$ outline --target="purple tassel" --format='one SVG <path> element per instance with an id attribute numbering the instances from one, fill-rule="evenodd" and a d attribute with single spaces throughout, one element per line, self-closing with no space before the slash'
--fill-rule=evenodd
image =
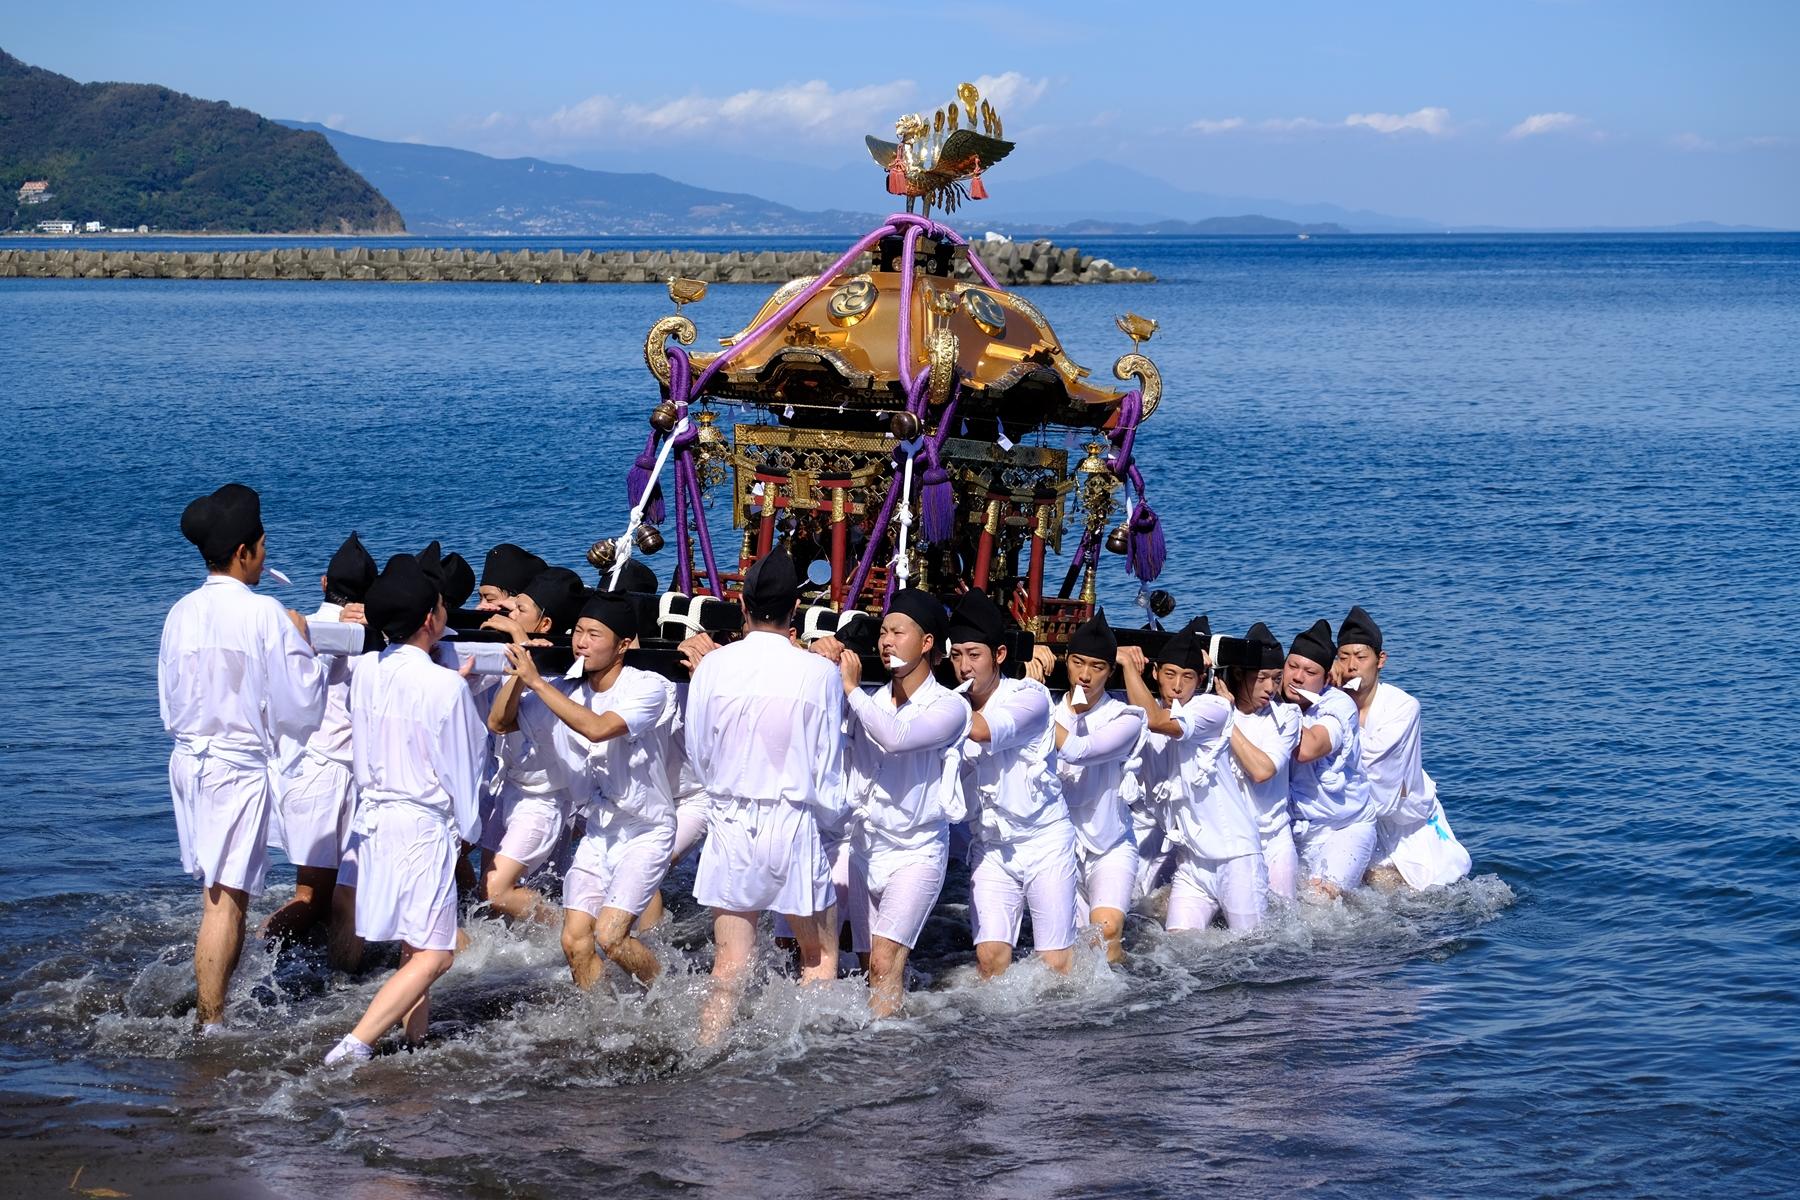
<path id="1" fill-rule="evenodd" d="M 933 465 L 924 472 L 921 496 L 921 536 L 923 541 L 930 544 L 940 544 L 951 540 L 954 535 L 956 510 L 955 495 L 949 474 L 941 465 Z"/>
<path id="2" fill-rule="evenodd" d="M 656 458 L 656 437 L 653 433 L 645 448 L 635 460 L 627 475 L 626 487 L 628 500 L 634 507 L 643 495 L 645 487 L 649 485 Z M 643 516 L 644 522 L 659 526 L 666 518 L 666 508 L 661 487 L 659 482 L 652 492 Z"/>
<path id="3" fill-rule="evenodd" d="M 1131 519 L 1127 558 L 1128 566 L 1134 576 L 1146 583 L 1153 581 L 1160 575 L 1166 560 L 1166 546 L 1158 517 L 1147 503 L 1140 503 Z"/>

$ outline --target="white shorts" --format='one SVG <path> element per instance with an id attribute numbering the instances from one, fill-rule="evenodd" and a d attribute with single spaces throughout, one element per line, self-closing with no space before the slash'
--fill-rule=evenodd
<path id="1" fill-rule="evenodd" d="M 970 878 L 970 912 L 974 943 L 1001 942 L 1017 947 L 1023 914 L 1028 905 L 1032 919 L 1033 947 L 1039 951 L 1067 949 L 1075 941 L 1078 871 L 1073 830 L 1064 824 L 1011 847 L 995 848 L 978 839 L 972 847 L 973 865 Z"/>
<path id="2" fill-rule="evenodd" d="M 392 803 L 380 805 L 362 819 L 367 832 L 356 837 L 356 934 L 368 942 L 401 941 L 418 949 L 455 950 L 458 900 L 453 869 L 460 839 L 444 820 L 410 804 Z"/>
<path id="3" fill-rule="evenodd" d="M 273 799 L 269 772 L 262 764 L 253 767 L 209 755 L 199 757 L 179 750 L 170 757 L 169 775 L 183 868 L 209 889 L 215 885 L 243 891 L 253 898 L 262 894 L 268 863 L 267 844 Z"/>
<path id="4" fill-rule="evenodd" d="M 708 829 L 694 883 L 694 896 L 701 905 L 733 912 L 772 912 L 803 916 L 826 910 L 837 898 L 817 822 L 809 809 L 786 803 L 720 798 L 709 811 Z"/>
<path id="5" fill-rule="evenodd" d="M 1128 838 L 1109 850 L 1091 855 L 1078 846 L 1077 853 L 1080 881 L 1077 897 L 1077 920 L 1084 925 L 1090 922 L 1092 910 L 1099 908 L 1111 908 L 1123 913 L 1130 910 L 1138 872 L 1138 858 L 1135 844 Z"/>
<path id="6" fill-rule="evenodd" d="M 874 935 L 913 948 L 941 892 L 948 863 L 947 837 L 919 850 L 877 849 L 871 852 L 854 851 L 850 856 L 847 906 L 852 929 L 853 949 L 858 953 L 870 952 Z"/>
<path id="7" fill-rule="evenodd" d="M 1361 821 L 1339 828 L 1315 826 L 1297 835 L 1296 842 L 1305 878 L 1323 880 L 1341 889 L 1350 889 L 1360 886 L 1374 852 L 1377 830 L 1375 821 Z"/>
<path id="8" fill-rule="evenodd" d="M 308 753 L 301 758 L 293 774 L 277 778 L 275 813 L 271 823 L 270 845 L 281 849 L 293 866 L 336 870 L 347 846 L 355 798 L 354 775 L 348 766 Z"/>
<path id="9" fill-rule="evenodd" d="M 1262 851 L 1270 893 L 1290 901 L 1296 899 L 1299 871 L 1298 855 L 1291 827 L 1285 824 L 1277 833 L 1261 833 Z"/>
<path id="10" fill-rule="evenodd" d="M 562 907 L 598 917 L 603 907 L 640 915 L 657 893 L 668 868 L 676 834 L 674 825 L 661 825 L 640 829 L 635 832 L 613 831 L 611 839 L 591 829 L 580 841 L 563 882 Z"/>
<path id="11" fill-rule="evenodd" d="M 1134 815 L 1134 835 L 1139 861 L 1133 896 L 1134 900 L 1142 900 L 1170 881 L 1176 868 L 1176 846 L 1169 840 L 1160 825 L 1141 821 Z"/>
<path id="12" fill-rule="evenodd" d="M 527 876 L 550 860 L 564 840 L 568 824 L 555 802 L 522 796 L 511 805 L 499 805 L 484 826 L 480 844 L 484 849 L 524 864 Z"/>
<path id="13" fill-rule="evenodd" d="M 851 874 L 851 838 L 842 835 L 835 841 L 827 841 L 825 847 L 834 893 L 837 898 L 835 915 L 838 942 L 841 946 L 844 931 L 850 927 L 850 914 L 849 893 Z M 786 917 L 777 913 L 772 918 L 772 936 L 778 939 L 793 939 L 794 934 Z"/>
<path id="14" fill-rule="evenodd" d="M 357 887 L 359 871 L 358 861 L 363 837 L 352 831 L 347 840 L 345 849 L 339 861 L 336 882 L 336 887 L 353 889 Z"/>
<path id="15" fill-rule="evenodd" d="M 703 795 L 690 802 L 677 807 L 674 843 L 671 850 L 671 865 L 682 860 L 699 844 L 706 834 L 710 801 Z"/>
<path id="16" fill-rule="evenodd" d="M 1166 924 L 1170 931 L 1206 929 L 1222 909 L 1229 929 L 1245 932 L 1260 925 L 1267 906 L 1267 873 L 1261 854 L 1255 853 L 1225 860 L 1198 858 L 1182 848 L 1178 857 L 1170 894 Z"/>

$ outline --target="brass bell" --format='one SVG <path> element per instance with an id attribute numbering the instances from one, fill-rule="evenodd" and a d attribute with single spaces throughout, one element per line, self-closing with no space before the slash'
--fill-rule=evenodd
<path id="1" fill-rule="evenodd" d="M 1107 549 L 1114 554 L 1125 555 L 1129 549 L 1129 532 L 1125 524 L 1119 524 L 1107 536 L 1105 544 Z"/>
<path id="2" fill-rule="evenodd" d="M 920 418 L 915 414 L 907 410 L 901 410 L 894 413 L 890 420 L 890 429 L 896 439 L 903 442 L 910 441 L 918 437 L 922 428 Z"/>
<path id="3" fill-rule="evenodd" d="M 616 557 L 617 546 L 613 539 L 608 538 L 599 540 L 592 544 L 586 554 L 587 559 L 598 571 L 605 572 L 610 570 Z"/>
<path id="4" fill-rule="evenodd" d="M 639 550 L 646 555 L 654 555 L 662 549 L 665 543 L 664 537 L 656 527 L 652 525 L 644 524 L 639 526 L 634 535 L 634 541 Z"/>
<path id="5" fill-rule="evenodd" d="M 679 418 L 676 406 L 672 401 L 665 399 L 656 405 L 653 409 L 649 419 L 651 426 L 660 432 L 666 434 L 673 430 Z"/>

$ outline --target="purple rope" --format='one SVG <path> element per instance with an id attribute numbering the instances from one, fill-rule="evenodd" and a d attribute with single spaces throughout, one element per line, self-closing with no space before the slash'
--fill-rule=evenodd
<path id="1" fill-rule="evenodd" d="M 923 230 L 919 225 L 908 227 L 904 237 L 901 262 L 901 285 L 898 333 L 897 363 L 902 382 L 910 396 L 914 389 L 915 378 L 911 368 L 911 321 L 916 243 Z"/>
<path id="2" fill-rule="evenodd" d="M 698 439 L 698 428 L 691 426 L 676 440 L 677 498 L 685 498 L 693 515 L 710 589 L 715 596 L 724 595 L 712 548 L 693 449 Z M 688 393 L 691 375 L 691 361 L 687 352 L 679 346 L 669 348 L 671 395 Z M 682 591 L 691 595 L 691 569 L 685 544 L 686 528 L 683 524 Z M 685 401 L 678 405 L 680 417 L 687 417 L 688 405 Z"/>
<path id="3" fill-rule="evenodd" d="M 863 253 L 894 228 L 894 222 L 890 221 L 858 241 L 830 268 L 768 318 L 749 331 L 706 366 L 687 394 L 687 400 L 696 397 L 723 367 L 740 353 L 758 342 L 772 330 L 783 325 L 801 307 L 824 289 L 836 275 L 845 270 Z"/>
<path id="4" fill-rule="evenodd" d="M 691 562 L 688 550 L 688 518 L 689 498 L 685 486 L 685 475 L 688 464 L 688 455 L 679 445 L 675 451 L 675 497 L 676 527 L 679 533 L 679 543 L 677 549 L 676 590 L 684 594 L 691 595 Z"/>
<path id="5" fill-rule="evenodd" d="M 721 598 L 725 595 L 714 557 L 709 530 L 705 517 L 702 492 L 696 470 L 690 461 L 685 480 L 691 499 L 704 564 L 711 593 Z"/>

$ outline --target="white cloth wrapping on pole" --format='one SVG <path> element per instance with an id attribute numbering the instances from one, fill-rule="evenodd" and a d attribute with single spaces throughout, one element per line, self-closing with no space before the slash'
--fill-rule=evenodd
<path id="1" fill-rule="evenodd" d="M 690 424 L 688 418 L 683 416 L 663 441 L 648 481 L 641 496 L 637 498 L 630 511 L 626 530 L 615 542 L 614 564 L 607 585 L 609 589 L 616 589 L 623 569 L 632 556 L 634 545 L 633 536 L 642 522 L 642 517 L 668 459 L 679 437 L 686 432 Z M 682 403 L 686 398 L 682 397 L 675 402 Z"/>

